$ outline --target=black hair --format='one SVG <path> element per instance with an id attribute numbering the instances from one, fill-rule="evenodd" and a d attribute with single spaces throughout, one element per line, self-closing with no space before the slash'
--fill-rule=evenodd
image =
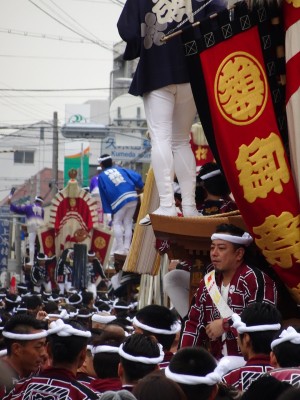
<path id="1" fill-rule="evenodd" d="M 102 379 L 109 378 L 118 378 L 118 366 L 120 361 L 120 357 L 118 353 L 102 352 L 94 354 L 93 360 L 93 364 L 97 377 Z M 93 343 L 94 346 L 105 345 L 114 347 L 118 348 L 124 340 L 124 336 L 123 336 L 118 332 L 113 332 L 111 331 L 107 332 L 103 331 L 99 338 L 95 339 Z"/>
<path id="2" fill-rule="evenodd" d="M 289 367 L 299 367 L 300 363 L 300 346 L 299 344 L 295 344 L 289 341 L 287 341 L 279 344 L 275 346 L 272 350 L 276 357 L 278 363 L 280 367 L 284 368 Z M 274 336 L 274 340 L 278 338 L 281 332 L 281 331 Z M 300 327 L 296 327 L 295 329 L 299 334 L 300 332 Z"/>
<path id="3" fill-rule="evenodd" d="M 32 333 L 32 330 L 44 330 L 44 325 L 41 321 L 37 320 L 33 315 L 23 314 L 17 314 L 13 316 L 5 323 L 4 327 L 4 331 L 15 333 L 24 334 L 28 334 Z M 19 339 L 13 339 L 4 337 L 4 339 L 7 349 L 7 354 L 11 356 L 11 348 L 13 343 L 22 341 Z"/>
<path id="4" fill-rule="evenodd" d="M 113 164 L 113 162 L 111 156 L 108 154 L 104 154 L 100 156 L 100 158 L 111 157 L 101 162 L 101 164 L 104 169 L 109 168 L 111 168 Z"/>
<path id="5" fill-rule="evenodd" d="M 82 303 L 84 306 L 88 306 L 90 302 L 94 299 L 94 297 L 93 293 L 88 291 L 84 291 L 82 294 Z"/>
<path id="6" fill-rule="evenodd" d="M 216 175 L 202 181 L 201 176 L 220 169 L 220 167 L 214 162 L 209 162 L 204 164 L 201 168 L 197 177 L 197 181 L 203 182 L 204 187 L 207 192 L 213 195 L 223 197 L 227 197 L 231 191 L 229 187 L 228 183 L 225 177 L 222 172 L 218 175 Z"/>
<path id="7" fill-rule="evenodd" d="M 284 393 L 278 397 L 278 400 L 299 400 L 300 396 L 300 389 L 295 387 L 289 389 L 285 391 L 284 392 Z"/>
<path id="8" fill-rule="evenodd" d="M 58 304 L 54 301 L 47 301 L 47 303 L 45 303 L 43 310 L 48 314 L 55 314 L 55 313 L 59 314 Z"/>
<path id="9" fill-rule="evenodd" d="M 26 305 L 27 309 L 31 310 L 35 310 L 38 306 L 39 307 L 43 305 L 43 303 L 41 299 L 38 295 L 30 295 L 32 296 L 27 296 L 24 298 L 24 302 Z"/>
<path id="10" fill-rule="evenodd" d="M 242 312 L 240 316 L 242 321 L 248 326 L 262 325 L 271 324 L 281 324 L 282 318 L 281 314 L 275 306 L 268 303 L 254 303 L 247 306 Z M 276 331 L 272 331 L 264 330 L 266 331 L 251 332 L 247 332 L 250 338 L 253 351 L 257 354 L 264 354 L 269 355 L 271 350 L 270 346 L 273 339 Z M 242 341 L 245 334 L 239 334 Z"/>
<path id="11" fill-rule="evenodd" d="M 151 327 L 161 329 L 169 330 L 177 321 L 177 315 L 168 308 L 164 306 L 158 305 L 148 305 L 141 309 L 137 312 L 136 317 L 140 322 Z M 155 333 L 148 331 L 143 330 L 145 334 L 155 336 L 158 342 L 162 345 L 164 350 L 170 350 L 171 347 L 175 339 L 176 334 L 161 334 Z"/>
<path id="12" fill-rule="evenodd" d="M 175 382 L 169 379 L 164 375 L 164 371 L 160 370 L 161 371 L 156 371 L 147 375 L 137 383 L 137 384 L 133 389 L 133 393 L 138 399 L 149 400 L 163 400 L 167 399 L 178 400 L 185 400 L 187 399 L 183 391 L 179 385 Z"/>
<path id="13" fill-rule="evenodd" d="M 260 397 L 261 399 L 268 400 L 277 400 L 280 395 L 292 387 L 289 383 L 280 381 L 273 377 L 268 375 L 264 375 L 254 381 L 244 393 L 241 398 L 241 400 L 256 400 Z"/>
<path id="14" fill-rule="evenodd" d="M 88 342 L 88 338 L 86 337 L 72 335 L 70 336 L 60 336 L 56 334 L 51 334 L 48 338 L 53 360 L 53 364 L 62 363 L 73 363 L 76 359 L 82 350 L 87 346 Z M 75 321 L 68 321 L 64 323 L 67 324 L 74 328 L 83 331 L 87 330 L 79 323 Z"/>
<path id="15" fill-rule="evenodd" d="M 127 338 L 124 342 L 123 351 L 133 356 L 141 356 L 145 357 L 154 358 L 159 357 L 160 351 L 156 339 L 152 336 L 148 336 L 141 334 L 133 334 Z M 131 361 L 121 356 L 120 361 L 123 367 L 125 377 L 126 381 L 134 382 L 142 378 L 149 373 L 155 370 L 158 364 L 146 364 L 136 361 Z"/>
<path id="16" fill-rule="evenodd" d="M 200 347 L 185 347 L 177 351 L 172 358 L 169 365 L 170 371 L 179 374 L 199 376 L 205 376 L 210 373 L 213 372 L 217 364 L 213 356 L 206 350 Z M 214 384 L 213 386 L 202 384 L 196 385 L 180 384 L 181 387 L 186 395 L 188 400 L 204 400 L 208 399 L 214 388 Z"/>

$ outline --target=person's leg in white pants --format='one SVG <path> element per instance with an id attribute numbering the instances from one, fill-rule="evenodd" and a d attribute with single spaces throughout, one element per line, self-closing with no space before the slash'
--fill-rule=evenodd
<path id="1" fill-rule="evenodd" d="M 164 291 L 168 296 L 174 307 L 182 319 L 188 314 L 189 308 L 189 302 L 190 280 L 190 273 L 184 270 L 172 270 L 165 275 L 163 279 Z"/>
<path id="2" fill-rule="evenodd" d="M 116 243 L 116 253 L 124 254 L 129 252 L 128 251 L 131 243 L 132 235 L 133 218 L 136 208 L 138 202 L 134 201 L 125 204 L 121 209 L 114 214 L 113 221 L 113 226 Z"/>
<path id="3" fill-rule="evenodd" d="M 146 116 L 151 138 L 151 143 L 152 147 L 151 156 L 152 165 L 160 200 L 160 207 L 165 215 L 176 215 L 174 197 L 173 186 L 174 174 L 176 173 L 181 191 L 184 206 L 186 207 L 186 216 L 195 214 L 195 192 L 196 170 L 195 158 L 189 143 L 190 137 L 190 130 L 196 114 L 196 108 L 189 83 L 186 84 L 172 85 L 147 93 L 143 96 Z"/>
<path id="4" fill-rule="evenodd" d="M 36 236 L 36 232 L 30 232 L 28 233 L 29 245 L 29 249 L 30 261 L 30 265 L 33 265 L 34 263 L 35 245 Z"/>

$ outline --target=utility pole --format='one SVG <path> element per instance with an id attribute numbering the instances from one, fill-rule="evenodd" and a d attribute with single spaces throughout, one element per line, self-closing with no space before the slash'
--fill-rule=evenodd
<path id="1" fill-rule="evenodd" d="M 57 193 L 58 185 L 58 117 L 57 112 L 54 112 L 53 117 L 53 143 L 52 164 L 52 180 L 53 184 L 51 192 L 52 197 Z"/>

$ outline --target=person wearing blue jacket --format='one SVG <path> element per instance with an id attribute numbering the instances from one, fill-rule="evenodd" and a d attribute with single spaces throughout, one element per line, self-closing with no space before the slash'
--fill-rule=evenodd
<path id="1" fill-rule="evenodd" d="M 128 61 L 139 57 L 138 65 L 134 74 L 129 93 L 136 96 L 143 96 L 144 107 L 152 144 L 151 160 L 160 202 L 159 208 L 153 213 L 161 215 L 177 216 L 173 190 L 174 174 L 177 177 L 182 195 L 182 202 L 183 216 L 198 216 L 195 201 L 196 171 L 195 158 L 190 145 L 190 130 L 196 115 L 196 108 L 190 84 L 184 53 L 179 35 L 166 42 L 161 40 L 163 36 L 173 32 L 180 24 L 180 30 L 184 26 L 203 19 L 216 12 L 226 7 L 224 0 L 211 0 L 207 1 L 187 0 L 182 1 L 168 0 L 127 0 L 118 21 L 117 25 L 120 36 L 126 42 L 126 46 L 123 58 Z M 151 219 L 147 216 L 140 221 L 140 225 L 151 225 Z"/>
<path id="2" fill-rule="evenodd" d="M 107 223 L 112 215 L 112 222 L 116 244 L 116 249 L 115 253 L 122 254 L 127 254 L 131 243 L 132 235 L 133 218 L 138 202 L 138 198 L 137 189 L 142 190 L 144 186 L 141 175 L 137 172 L 114 165 L 111 155 L 106 154 L 102 154 L 98 160 L 99 164 L 102 169 L 98 177 L 98 184 L 105 220 Z"/>

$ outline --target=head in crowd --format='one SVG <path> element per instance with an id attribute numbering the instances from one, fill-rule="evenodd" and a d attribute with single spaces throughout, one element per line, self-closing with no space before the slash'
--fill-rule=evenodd
<path id="1" fill-rule="evenodd" d="M 218 387 L 216 382 L 207 382 L 207 376 L 215 370 L 217 363 L 213 356 L 203 348 L 197 347 L 185 347 L 177 351 L 172 358 L 169 365 L 165 370 L 166 377 L 178 383 L 185 394 L 188 400 L 205 400 L 214 399 L 217 393 Z M 199 382 L 203 380 L 205 383 L 196 383 L 200 376 Z M 190 376 L 190 383 L 186 378 L 186 376 Z M 185 375 L 184 379 L 180 375 Z"/>
<path id="2" fill-rule="evenodd" d="M 241 400 L 256 400 L 260 399 L 269 400 L 278 400 L 279 396 L 285 392 L 292 387 L 289 383 L 280 381 L 273 377 L 268 375 L 264 375 L 253 382 L 244 394 L 242 395 Z"/>
<path id="3" fill-rule="evenodd" d="M 50 300 L 45 303 L 44 306 L 44 311 L 48 314 L 59 314 L 59 310 L 58 305 L 55 301 L 50 301 Z"/>
<path id="4" fill-rule="evenodd" d="M 104 392 L 101 396 L 101 400 L 137 400 L 135 396 L 133 394 L 126 390 L 121 390 L 119 391 L 108 391 Z"/>
<path id="5" fill-rule="evenodd" d="M 16 294 L 12 293 L 7 293 L 4 299 L 5 305 L 4 310 L 7 312 L 12 312 L 14 308 L 18 306 L 21 302 L 21 297 Z"/>
<path id="6" fill-rule="evenodd" d="M 256 354 L 264 354 L 269 355 L 271 350 L 271 343 L 276 333 L 280 328 L 282 319 L 279 311 L 273 305 L 266 303 L 254 303 L 247 306 L 242 312 L 240 316 L 241 320 L 246 326 L 245 332 L 238 333 L 238 344 L 242 354 L 246 360 L 252 357 Z M 254 331 L 247 331 L 248 327 L 253 327 Z"/>
<path id="7" fill-rule="evenodd" d="M 277 367 L 285 368 L 290 367 L 300 367 L 300 327 L 295 328 L 289 327 L 278 334 L 272 339 L 274 339 L 271 345 L 272 350 L 270 357 L 272 366 Z"/>
<path id="8" fill-rule="evenodd" d="M 120 357 L 119 372 L 119 376 L 122 382 L 122 383 L 133 384 L 137 383 L 137 381 L 158 368 L 158 364 L 163 361 L 164 355 L 162 350 L 154 337 L 141 334 L 134 334 L 129 336 L 120 347 L 119 351 Z"/>
<path id="9" fill-rule="evenodd" d="M 75 294 L 71 294 L 68 298 L 67 303 L 73 306 L 78 309 L 79 308 L 81 307 L 83 300 L 83 299 L 82 295 L 78 293 L 73 293 Z"/>
<path id="10" fill-rule="evenodd" d="M 131 308 L 129 304 L 124 300 L 120 299 L 119 301 L 119 299 L 113 302 L 111 313 L 112 315 L 116 315 L 116 317 L 125 318 L 128 316 L 129 311 Z"/>
<path id="11" fill-rule="evenodd" d="M 253 240 L 251 236 L 241 228 L 231 224 L 221 224 L 216 227 L 216 231 L 211 237 L 212 243 L 210 253 L 211 260 L 215 267 L 216 271 L 224 272 L 223 271 L 237 267 L 243 263 L 248 255 L 248 248 Z"/>
<path id="12" fill-rule="evenodd" d="M 151 335 L 155 336 L 157 340 L 163 347 L 164 351 L 169 351 L 175 339 L 176 335 L 180 328 L 176 314 L 168 308 L 164 306 L 156 305 L 150 305 L 146 306 L 138 311 L 133 321 L 133 324 L 135 328 L 135 332 L 139 333 L 143 333 L 147 335 Z"/>
<path id="13" fill-rule="evenodd" d="M 46 339 L 47 333 L 44 324 L 31 315 L 23 314 L 16 314 L 7 321 L 2 332 L 4 339 L 4 343 L 7 349 L 7 355 L 12 366 L 18 373 L 22 377 L 29 376 L 31 373 L 36 372 L 47 359 L 46 346 Z"/>
<path id="14" fill-rule="evenodd" d="M 125 338 L 125 332 L 120 326 L 108 325 L 98 338 L 94 340 L 93 345 L 94 345 L 92 350 L 93 356 L 93 366 L 96 373 L 97 377 L 102 379 L 111 378 L 118 378 L 118 368 L 120 360 L 119 351 L 119 347 Z"/>
<path id="15" fill-rule="evenodd" d="M 94 304 L 94 297 L 93 293 L 88 291 L 84 291 L 82 294 L 82 305 L 85 307 L 90 309 L 93 308 Z"/>
<path id="16" fill-rule="evenodd" d="M 92 310 L 85 307 L 81 307 L 78 311 L 78 313 L 76 316 L 76 320 L 83 325 L 86 329 L 90 330 L 92 324 L 92 320 L 91 319 L 93 314 Z"/>
<path id="17" fill-rule="evenodd" d="M 101 165 L 102 170 L 104 170 L 112 167 L 113 163 L 112 157 L 108 154 L 102 154 L 98 160 L 100 167 Z"/>
<path id="18" fill-rule="evenodd" d="M 214 196 L 225 197 L 229 196 L 230 192 L 231 192 L 229 186 L 225 177 L 219 167 L 215 162 L 208 162 L 202 166 L 197 177 L 197 182 L 201 184 L 204 188 L 208 194 L 210 194 Z"/>
<path id="19" fill-rule="evenodd" d="M 80 368 L 86 357 L 86 353 L 88 340 L 91 336 L 91 333 L 85 329 L 82 325 L 75 321 L 69 321 L 64 323 L 60 318 L 59 320 L 51 322 L 49 327 L 48 346 L 48 352 L 54 367 L 66 367 L 74 371 L 75 375 L 78 368 Z"/>
<path id="20" fill-rule="evenodd" d="M 138 400 L 163 400 L 167 399 L 178 400 L 185 400 L 187 399 L 183 391 L 179 385 L 173 381 L 165 377 L 164 371 L 158 371 L 149 374 L 142 378 L 133 389 L 133 393 Z"/>
<path id="21" fill-rule="evenodd" d="M 41 297 L 37 295 L 30 295 L 32 296 L 27 296 L 24 298 L 24 302 L 28 310 L 28 313 L 33 314 L 31 315 L 36 316 L 38 312 L 42 310 L 43 306 L 43 303 Z"/>

